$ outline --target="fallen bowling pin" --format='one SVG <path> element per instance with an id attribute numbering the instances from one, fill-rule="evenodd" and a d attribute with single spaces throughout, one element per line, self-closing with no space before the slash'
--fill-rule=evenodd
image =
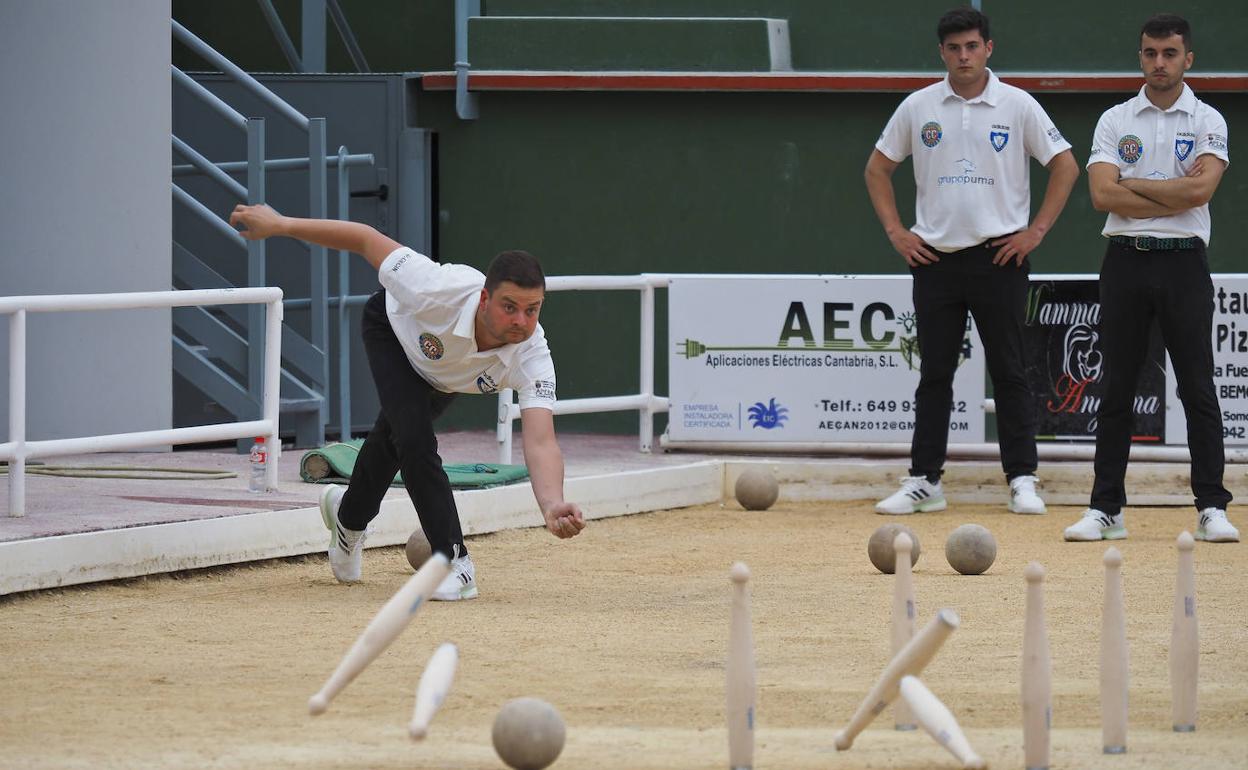
<path id="1" fill-rule="evenodd" d="M 906 675 L 917 676 L 931 660 L 944 642 L 960 623 L 959 615 L 953 609 L 945 608 L 938 611 L 929 623 L 915 635 L 892 660 L 881 674 L 872 689 L 864 699 L 846 727 L 836 734 L 834 741 L 836 748 L 841 751 L 849 749 L 857 735 L 898 696 L 900 679 Z"/>
<path id="2" fill-rule="evenodd" d="M 902 678 L 899 687 L 902 699 L 908 704 L 911 712 L 925 731 L 959 760 L 965 768 L 973 770 L 983 770 L 987 764 L 971 747 L 952 712 L 916 677 L 908 675 Z"/>
<path id="3" fill-rule="evenodd" d="M 431 721 L 449 693 L 457 667 L 458 653 L 456 645 L 452 643 L 443 643 L 432 655 L 420 679 L 417 689 L 413 714 L 409 727 L 409 733 L 414 740 L 421 740 L 426 736 Z"/>
<path id="4" fill-rule="evenodd" d="M 450 561 L 442 553 L 435 553 L 393 596 L 377 613 L 343 658 L 336 669 L 318 692 L 309 699 L 308 706 L 310 714 L 319 715 L 327 709 L 330 701 L 380 654 L 399 635 L 419 609 L 450 571 Z"/>

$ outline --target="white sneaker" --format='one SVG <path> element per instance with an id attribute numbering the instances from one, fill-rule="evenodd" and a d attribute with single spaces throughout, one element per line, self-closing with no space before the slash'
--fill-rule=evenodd
<path id="1" fill-rule="evenodd" d="M 1229 522 L 1225 510 L 1213 507 L 1200 511 L 1195 539 L 1210 542 L 1239 542 L 1239 531 Z"/>
<path id="2" fill-rule="evenodd" d="M 1089 508 L 1085 510 L 1081 519 L 1064 530 L 1064 538 L 1068 541 L 1092 541 L 1125 539 L 1128 535 L 1124 525 L 1122 512 L 1112 516 L 1096 509 Z"/>
<path id="3" fill-rule="evenodd" d="M 334 575 L 339 582 L 345 583 L 358 582 L 361 576 L 362 566 L 362 553 L 366 532 L 346 529 L 339 523 L 337 515 L 345 489 L 340 486 L 331 484 L 326 486 L 321 495 L 319 505 L 323 521 L 330 534 L 328 553 L 329 562 Z"/>
<path id="4" fill-rule="evenodd" d="M 1011 495 L 1009 505 L 1009 510 L 1014 513 L 1023 514 L 1043 514 L 1047 510 L 1044 502 L 1036 491 L 1037 477 L 1033 475 L 1015 477 L 1010 482 L 1010 489 Z"/>
<path id="5" fill-rule="evenodd" d="M 430 598 L 437 601 L 456 601 L 464 599 L 474 599 L 479 595 L 475 579 L 475 569 L 470 554 L 456 558 L 452 559 L 450 572 L 444 580 L 432 594 Z"/>
<path id="6" fill-rule="evenodd" d="M 940 482 L 933 484 L 922 476 L 903 477 L 899 490 L 875 505 L 876 512 L 882 514 L 901 515 L 922 512 L 931 512 L 945 510 L 947 506 Z"/>

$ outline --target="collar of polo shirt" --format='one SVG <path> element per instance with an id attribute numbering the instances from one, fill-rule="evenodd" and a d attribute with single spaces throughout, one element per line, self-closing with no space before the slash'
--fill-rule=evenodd
<path id="1" fill-rule="evenodd" d="M 987 67 L 988 80 L 983 91 L 977 96 L 968 100 L 963 100 L 950 86 L 948 73 L 943 79 L 941 88 L 943 101 L 952 98 L 964 101 L 968 104 L 984 102 L 990 106 L 996 106 L 1000 98 L 999 87 L 1000 82 L 991 69 Z"/>
<path id="2" fill-rule="evenodd" d="M 1182 111 L 1189 114 L 1195 114 L 1197 99 L 1192 89 L 1185 82 L 1182 86 L 1183 90 L 1179 98 L 1167 110 L 1161 110 L 1149 100 L 1146 94 L 1147 86 L 1142 86 L 1139 92 L 1131 101 L 1131 110 L 1133 114 L 1138 115 L 1149 108 L 1163 112 Z"/>

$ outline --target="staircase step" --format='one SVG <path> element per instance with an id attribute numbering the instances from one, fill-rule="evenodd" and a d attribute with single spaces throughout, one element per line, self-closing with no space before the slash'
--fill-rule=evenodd
<path id="1" fill-rule="evenodd" d="M 575 17 L 485 16 L 469 18 L 469 63 L 474 70 L 611 71 L 735 71 L 760 72 L 792 70 L 787 19 L 758 18 L 688 17 Z"/>
<path id="2" fill-rule="evenodd" d="M 283 398 L 279 400 L 279 413 L 284 414 L 314 412 L 320 409 L 322 401 L 320 398 Z"/>

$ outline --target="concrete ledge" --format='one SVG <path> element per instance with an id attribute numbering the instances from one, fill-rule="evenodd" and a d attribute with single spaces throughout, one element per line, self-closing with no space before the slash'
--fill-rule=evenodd
<path id="1" fill-rule="evenodd" d="M 484 16 L 469 18 L 469 63 L 473 69 L 591 71 L 633 70 L 638 71 L 722 71 L 765 72 L 792 71 L 787 20 L 763 18 L 679 17 L 580 17 Z"/>
<path id="2" fill-rule="evenodd" d="M 324 552 L 328 536 L 316 507 L 310 507 L 21 540 L 0 543 L 0 595 L 19 592 L 251 561 Z M 723 464 L 715 460 L 686 465 L 567 479 L 564 491 L 597 518 L 700 504 L 720 499 L 723 485 Z M 541 525 L 528 483 L 483 490 L 455 492 L 465 534 L 480 534 L 507 529 Z M 404 544 L 418 523 L 415 511 L 406 496 L 392 496 L 383 502 L 379 515 L 371 525 L 367 548 Z"/>

